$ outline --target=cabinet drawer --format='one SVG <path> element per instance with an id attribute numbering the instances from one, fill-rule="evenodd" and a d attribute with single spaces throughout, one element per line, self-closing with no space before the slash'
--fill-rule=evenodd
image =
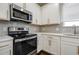
<path id="1" fill-rule="evenodd" d="M 0 46 L 0 51 L 2 51 L 4 49 L 10 49 L 11 48 L 10 45 L 3 45 L 5 46 Z"/>
<path id="2" fill-rule="evenodd" d="M 0 55 L 11 55 L 11 49 L 10 45 L 6 45 L 4 46 L 0 46 Z"/>
<path id="3" fill-rule="evenodd" d="M 0 45 L 0 55 L 11 55 L 12 53 L 12 48 L 10 44 L 3 44 L 5 45 Z"/>
<path id="4" fill-rule="evenodd" d="M 12 45 L 12 41 L 6 41 L 4 42 L 0 42 L 0 47 L 3 47 L 8 45 Z"/>
<path id="5" fill-rule="evenodd" d="M 4 51 L 0 51 L 0 55 L 11 55 L 11 50 L 2 50 Z"/>
<path id="6" fill-rule="evenodd" d="M 61 37 L 61 40 L 69 42 L 78 43 L 79 43 L 79 39 L 73 38 L 65 37 Z"/>

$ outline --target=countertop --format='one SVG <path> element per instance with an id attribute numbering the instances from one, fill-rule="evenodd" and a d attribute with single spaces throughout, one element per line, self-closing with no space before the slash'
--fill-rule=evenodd
<path id="1" fill-rule="evenodd" d="M 79 35 L 74 35 L 72 34 L 73 35 L 69 34 L 57 33 L 45 33 L 41 32 L 36 34 L 40 34 L 51 35 L 64 37 L 76 38 L 79 39 Z"/>
<path id="2" fill-rule="evenodd" d="M 9 40 L 13 40 L 13 38 L 9 36 L 7 36 L 3 35 L 5 36 L 0 36 L 0 42 L 6 41 Z"/>
<path id="3" fill-rule="evenodd" d="M 79 39 L 79 35 L 69 35 L 61 33 L 49 33 L 39 32 L 34 34 L 38 34 L 51 35 L 63 37 L 66 37 L 75 38 Z M 3 35 L 5 36 L 0 36 L 0 42 L 6 41 L 9 40 L 13 40 L 13 38 L 7 35 Z"/>

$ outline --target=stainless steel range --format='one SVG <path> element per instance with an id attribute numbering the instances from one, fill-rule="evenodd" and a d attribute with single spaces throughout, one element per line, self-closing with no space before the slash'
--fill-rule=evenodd
<path id="1" fill-rule="evenodd" d="M 8 35 L 14 38 L 13 43 L 13 54 L 16 55 L 26 55 L 30 54 L 30 55 L 35 53 L 37 50 L 37 35 L 35 34 L 29 34 L 28 30 L 26 28 L 22 28 L 18 27 L 20 28 L 16 27 L 8 27 Z"/>

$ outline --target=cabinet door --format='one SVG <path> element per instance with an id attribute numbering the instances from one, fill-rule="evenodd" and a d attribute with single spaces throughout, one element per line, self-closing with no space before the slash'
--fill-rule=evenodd
<path id="1" fill-rule="evenodd" d="M 40 24 L 41 22 L 41 9 L 39 5 L 35 3 L 26 3 L 26 10 L 31 11 L 33 16 L 32 24 Z"/>
<path id="2" fill-rule="evenodd" d="M 37 37 L 37 52 L 41 51 L 43 48 L 43 43 L 42 39 L 43 41 L 43 36 L 38 34 Z"/>
<path id="3" fill-rule="evenodd" d="M 49 36 L 49 37 L 51 41 L 50 42 L 50 47 L 49 45 L 50 49 L 50 53 L 58 55 L 57 54 L 59 55 L 60 53 L 60 37 L 54 36 Z"/>
<path id="4" fill-rule="evenodd" d="M 47 51 L 48 53 L 50 48 L 51 42 L 51 41 L 48 36 L 49 35 L 43 35 L 44 39 L 43 40 L 43 50 Z"/>
<path id="5" fill-rule="evenodd" d="M 67 42 L 61 41 L 61 55 L 78 55 L 79 53 L 79 44 Z"/>
<path id="6" fill-rule="evenodd" d="M 8 45 L 4 45 L 6 46 L 0 46 L 0 55 L 11 55 L 11 47 Z"/>
<path id="7" fill-rule="evenodd" d="M 38 53 L 40 50 L 44 50 L 48 52 L 49 52 L 49 40 L 47 36 L 45 35 L 41 35 L 43 34 L 39 35 L 38 34 L 38 39 L 37 43 L 38 42 L 37 47 Z"/>
<path id="8" fill-rule="evenodd" d="M 41 6 L 42 10 L 41 13 L 42 11 L 42 17 L 41 15 L 42 19 L 42 25 L 48 24 L 48 15 L 47 10 L 47 6 L 43 6 L 42 8 Z"/>
<path id="9" fill-rule="evenodd" d="M 0 3 L 0 20 L 10 20 L 10 13 L 8 12 L 10 12 L 9 8 L 10 10 L 9 5 L 9 3 Z"/>
<path id="10" fill-rule="evenodd" d="M 60 23 L 60 19 L 59 8 L 59 4 L 55 5 L 57 4 L 49 4 L 48 9 L 48 16 L 49 24 L 59 24 Z M 51 8 L 51 9 L 50 10 L 50 8 Z"/>
<path id="11" fill-rule="evenodd" d="M 60 6 L 52 3 L 50 4 L 48 4 L 42 7 L 42 18 L 43 24 L 59 24 L 60 22 L 59 7 Z"/>
<path id="12" fill-rule="evenodd" d="M 11 50 L 2 49 L 4 50 L 0 51 L 0 55 L 11 55 Z"/>

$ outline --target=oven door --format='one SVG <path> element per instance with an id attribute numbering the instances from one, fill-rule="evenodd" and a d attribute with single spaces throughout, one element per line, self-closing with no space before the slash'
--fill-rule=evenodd
<path id="1" fill-rule="evenodd" d="M 14 45 L 14 55 L 22 55 L 33 54 L 37 49 L 37 37 L 33 38 L 32 40 L 32 38 L 30 39 L 18 42 L 17 41 Z"/>

